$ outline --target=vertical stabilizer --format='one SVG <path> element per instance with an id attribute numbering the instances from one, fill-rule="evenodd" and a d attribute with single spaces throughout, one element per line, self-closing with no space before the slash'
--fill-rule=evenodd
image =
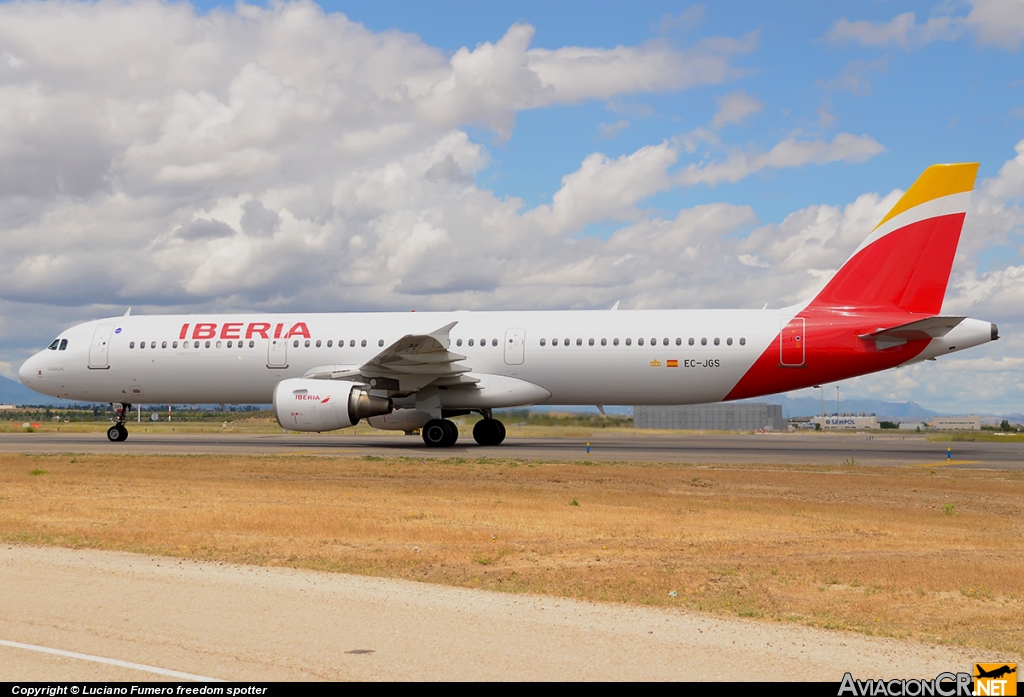
<path id="1" fill-rule="evenodd" d="M 811 303 L 809 307 L 860 307 L 893 308 L 907 312 L 933 314 L 940 312 L 979 163 L 937 164 L 927 168 Z"/>

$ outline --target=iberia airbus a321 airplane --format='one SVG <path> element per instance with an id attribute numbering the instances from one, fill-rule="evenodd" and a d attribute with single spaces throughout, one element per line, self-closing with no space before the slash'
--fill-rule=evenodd
<path id="1" fill-rule="evenodd" d="M 127 439 L 125 416 L 133 403 L 273 403 L 279 424 L 288 430 L 318 432 L 346 428 L 365 418 L 377 429 L 420 430 L 427 446 L 451 447 L 459 436 L 451 416 L 481 413 L 472 435 L 481 446 L 502 443 L 506 428 L 491 415 L 493 409 L 541 404 L 574 405 L 699 404 L 755 397 L 831 382 L 935 358 L 998 339 L 997 327 L 989 322 L 940 313 L 978 164 L 968 163 L 929 166 L 814 298 L 779 310 L 514 311 L 490 312 L 125 316 L 92 321 L 70 328 L 20 367 L 21 382 L 37 392 L 65 399 L 112 403 L 118 416 L 107 437 L 116 443 Z"/>

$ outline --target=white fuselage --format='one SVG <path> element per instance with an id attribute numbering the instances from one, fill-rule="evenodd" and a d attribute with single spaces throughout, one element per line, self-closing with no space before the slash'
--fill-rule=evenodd
<path id="1" fill-rule="evenodd" d="M 68 342 L 64 350 L 43 350 L 27 361 L 19 373 L 24 383 L 37 392 L 75 401 L 142 403 L 270 403 L 275 386 L 283 379 L 299 377 L 320 366 L 361 366 L 404 335 L 428 333 L 451 322 L 451 350 L 460 353 L 473 375 L 512 377 L 541 387 L 551 396 L 541 401 L 553 404 L 676 404 L 721 401 L 795 313 L 791 310 L 726 310 L 574 311 L 240 315 L 127 316 L 94 321 L 75 326 L 57 337 Z M 297 335 L 287 336 L 289 330 L 301 322 Z"/>

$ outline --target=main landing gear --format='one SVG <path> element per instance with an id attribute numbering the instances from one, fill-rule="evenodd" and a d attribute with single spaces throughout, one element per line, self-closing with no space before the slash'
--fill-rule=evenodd
<path id="1" fill-rule="evenodd" d="M 113 405 L 115 409 L 115 424 L 108 429 L 107 434 L 108 439 L 112 442 L 122 442 L 126 440 L 128 436 L 128 431 L 125 425 L 126 415 L 131 409 L 131 404 L 118 403 Z"/>
<path id="2" fill-rule="evenodd" d="M 432 419 L 425 424 L 421 430 L 422 437 L 425 444 L 430 447 L 450 447 L 455 444 L 459 436 L 458 429 L 455 423 L 448 419 Z M 495 446 L 503 442 L 507 431 L 501 422 L 485 414 L 485 418 L 475 424 L 473 431 L 473 437 L 480 446 Z"/>
<path id="3" fill-rule="evenodd" d="M 450 447 L 455 444 L 459 436 L 458 429 L 455 423 L 447 419 L 432 419 L 425 424 L 421 430 L 422 437 L 425 444 L 430 447 Z"/>
<path id="4" fill-rule="evenodd" d="M 473 431 L 474 438 L 479 445 L 484 446 L 495 446 L 501 444 L 505 438 L 506 434 L 506 428 L 501 421 L 491 418 L 485 418 L 475 424 Z"/>

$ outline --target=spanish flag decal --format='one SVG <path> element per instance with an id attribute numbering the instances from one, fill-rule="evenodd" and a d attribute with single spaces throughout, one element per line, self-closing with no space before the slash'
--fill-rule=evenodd
<path id="1" fill-rule="evenodd" d="M 678 360 L 670 359 L 668 359 L 666 364 L 668 368 L 677 368 L 678 366 Z"/>

